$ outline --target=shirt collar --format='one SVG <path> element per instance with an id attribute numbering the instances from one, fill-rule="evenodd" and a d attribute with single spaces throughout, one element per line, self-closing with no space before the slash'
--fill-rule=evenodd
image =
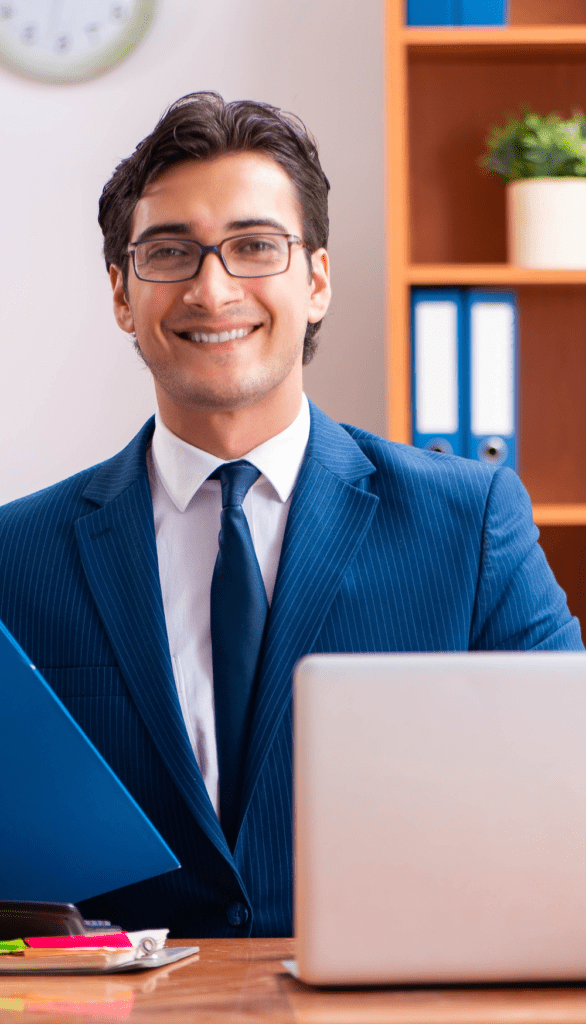
<path id="1" fill-rule="evenodd" d="M 184 512 L 193 496 L 213 471 L 225 461 L 184 441 L 168 429 L 157 412 L 155 418 L 155 429 L 152 441 L 152 455 L 155 471 L 165 490 L 179 511 Z M 292 423 L 280 433 L 261 444 L 242 457 L 252 463 L 270 483 L 283 503 L 287 501 L 293 490 L 306 449 L 310 427 L 309 403 L 303 393 L 300 412 Z"/>

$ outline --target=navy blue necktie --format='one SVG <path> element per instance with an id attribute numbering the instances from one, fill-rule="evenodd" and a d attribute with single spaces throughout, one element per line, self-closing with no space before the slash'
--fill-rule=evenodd
<path id="1" fill-rule="evenodd" d="M 211 627 L 216 733 L 219 770 L 220 821 L 231 848 L 235 845 L 239 823 L 241 789 L 253 701 L 255 683 L 268 611 L 268 603 L 265 588 L 242 503 L 248 490 L 261 473 L 248 462 L 241 460 L 220 466 L 211 476 L 220 479 L 222 491 L 222 506 L 219 548 L 211 584 Z"/>

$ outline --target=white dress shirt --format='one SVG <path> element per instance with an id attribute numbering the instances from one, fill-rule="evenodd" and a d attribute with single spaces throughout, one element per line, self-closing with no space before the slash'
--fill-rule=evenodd
<path id="1" fill-rule="evenodd" d="M 165 617 L 176 685 L 187 732 L 216 814 L 219 810 L 218 766 L 215 730 L 210 613 L 211 582 L 218 549 L 221 507 L 221 486 L 219 480 L 208 480 L 209 476 L 224 460 L 188 444 L 170 431 L 157 412 L 155 430 L 147 460 L 153 504 L 158 561 Z M 289 506 L 309 436 L 310 416 L 307 398 L 303 395 L 300 413 L 289 427 L 242 457 L 252 463 L 262 474 L 246 495 L 243 504 L 270 605 L 274 589 Z"/>

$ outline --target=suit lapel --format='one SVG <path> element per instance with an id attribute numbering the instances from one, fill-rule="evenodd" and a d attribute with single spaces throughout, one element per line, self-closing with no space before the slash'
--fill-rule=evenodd
<path id="1" fill-rule="evenodd" d="M 196 819 L 223 856 L 234 866 L 233 859 L 206 790 L 187 735 L 174 682 L 159 579 L 151 495 L 145 456 L 155 424 L 152 419 L 123 452 L 97 469 L 83 496 L 99 507 L 76 522 L 77 541 L 88 582 L 130 692 L 161 757 Z M 347 432 L 311 405 L 312 424 L 308 446 L 291 503 L 267 630 L 244 780 L 244 806 L 245 810 L 282 717 L 291 699 L 291 674 L 296 661 L 311 649 L 340 585 L 369 528 L 379 498 L 364 488 L 363 479 L 376 470 Z"/>
<path id="2" fill-rule="evenodd" d="M 138 710 L 167 768 L 195 817 L 214 844 L 231 861 L 231 855 L 208 795 L 187 735 L 174 680 L 165 622 L 158 568 L 151 493 L 146 464 L 146 449 L 153 430 L 151 421 L 127 448 L 114 459 L 98 469 L 84 496 L 101 506 L 76 522 L 76 533 L 81 557 L 87 579 L 122 672 Z"/>
<path id="3" fill-rule="evenodd" d="M 345 574 L 356 555 L 368 530 L 379 499 L 357 484 L 376 469 L 348 433 L 311 405 L 312 425 L 307 449 L 291 503 L 267 629 L 244 782 L 243 811 L 247 807 L 259 774 L 282 717 L 291 697 L 291 678 L 293 667 L 300 657 L 311 650 Z"/>

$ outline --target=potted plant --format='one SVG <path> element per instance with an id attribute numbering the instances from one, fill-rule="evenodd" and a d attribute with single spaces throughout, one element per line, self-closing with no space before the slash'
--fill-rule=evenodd
<path id="1" fill-rule="evenodd" d="M 527 110 L 518 117 L 510 117 L 505 126 L 494 128 L 486 141 L 487 151 L 480 164 L 490 172 L 507 179 L 507 214 L 508 256 L 510 263 L 534 268 L 586 269 L 586 116 L 576 109 L 568 121 L 554 114 L 545 116 Z"/>

